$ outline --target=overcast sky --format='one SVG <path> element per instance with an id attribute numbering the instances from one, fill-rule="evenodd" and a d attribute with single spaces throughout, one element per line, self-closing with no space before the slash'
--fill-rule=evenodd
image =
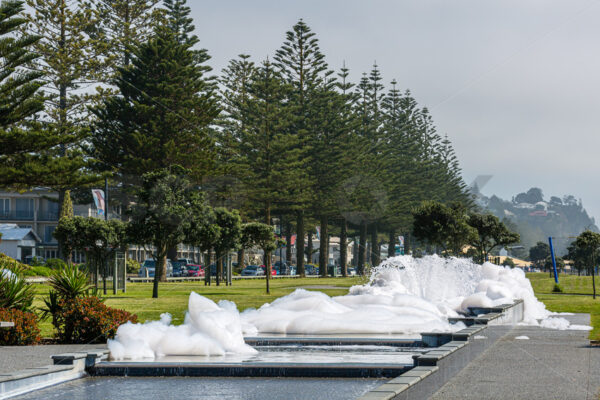
<path id="1" fill-rule="evenodd" d="M 188 0 L 202 47 L 207 48 L 212 58 L 211 65 L 217 72 L 240 53 L 251 54 L 256 62 L 272 55 L 284 40 L 285 33 L 301 17 L 318 36 L 322 50 L 330 67 L 338 69 L 344 60 L 356 79 L 376 61 L 387 83 L 395 78 L 403 88 L 409 88 L 420 104 L 430 108 L 439 133 L 448 135 L 454 144 L 467 184 L 480 174 L 494 176 L 482 190 L 486 195 L 497 194 L 507 199 L 533 186 L 542 187 L 545 196 L 571 194 L 581 199 L 591 215 L 600 217 L 600 188 L 597 184 L 600 116 L 600 6 L 597 1 L 569 0 L 501 0 L 434 0 L 399 1 L 395 0 L 214 0 L 210 1 Z"/>

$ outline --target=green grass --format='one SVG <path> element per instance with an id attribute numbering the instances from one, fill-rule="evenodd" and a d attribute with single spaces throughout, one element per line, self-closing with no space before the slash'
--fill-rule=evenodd
<path id="1" fill-rule="evenodd" d="M 548 310 L 555 312 L 588 313 L 591 315 L 591 322 L 593 329 L 588 337 L 592 340 L 600 340 L 600 287 L 596 287 L 598 296 L 594 301 L 591 295 L 593 293 L 592 280 L 591 276 L 572 276 L 563 275 L 559 276 L 559 282 L 564 294 L 553 294 L 552 290 L 554 286 L 554 279 L 545 273 L 531 273 L 526 275 L 530 280 L 537 298 L 545 304 Z M 600 283 L 596 278 L 596 285 Z"/>
<path id="2" fill-rule="evenodd" d="M 347 278 L 335 278 L 275 279 L 270 281 L 271 292 L 268 296 L 265 291 L 265 280 L 234 280 L 232 286 L 216 286 L 213 281 L 212 286 L 204 286 L 204 282 L 161 283 L 159 287 L 159 296 L 156 300 L 151 298 L 152 290 L 152 283 L 127 283 L 127 292 L 107 296 L 105 304 L 111 307 L 124 309 L 137 315 L 140 322 L 159 319 L 161 313 L 168 312 L 173 316 L 173 323 L 178 324 L 183 322 L 190 292 L 194 291 L 215 301 L 224 299 L 235 302 L 240 311 L 250 308 L 256 308 L 279 297 L 289 294 L 299 287 L 306 286 L 332 286 L 336 288 L 310 289 L 306 290 L 317 290 L 332 296 L 347 294 L 349 286 L 367 282 L 366 278 L 351 277 Z M 49 285 L 37 284 L 36 289 L 36 298 L 33 305 L 39 308 L 43 307 L 43 298 L 49 290 Z M 40 326 L 43 337 L 52 337 L 54 332 L 50 321 L 41 321 Z"/>

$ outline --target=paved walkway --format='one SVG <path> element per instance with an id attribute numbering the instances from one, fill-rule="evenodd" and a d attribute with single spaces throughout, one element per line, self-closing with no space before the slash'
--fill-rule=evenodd
<path id="1" fill-rule="evenodd" d="M 28 368 L 39 367 L 54 364 L 50 356 L 63 353 L 82 351 L 93 349 L 106 348 L 106 344 L 96 344 L 94 345 L 48 345 L 26 346 L 0 346 L 0 374 L 22 370 Z"/>
<path id="2" fill-rule="evenodd" d="M 528 400 L 547 399 L 598 399 L 600 387 L 600 348 L 589 347 L 588 331 L 562 331 L 525 326 L 517 326 L 461 371 L 432 396 L 430 400 L 479 399 L 524 399 Z M 573 323 L 589 325 L 589 314 L 577 314 L 573 316 L 563 316 Z M 528 336 L 530 340 L 516 340 L 517 336 Z"/>

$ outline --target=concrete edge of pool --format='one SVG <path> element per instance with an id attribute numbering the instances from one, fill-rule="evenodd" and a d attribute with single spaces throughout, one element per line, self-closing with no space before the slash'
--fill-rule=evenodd
<path id="1" fill-rule="evenodd" d="M 368 392 L 357 400 L 394 400 L 427 399 L 470 362 L 508 332 L 510 326 L 523 320 L 524 305 L 522 300 L 516 300 L 515 303 L 487 309 L 483 308 L 472 309 L 471 313 L 476 316 L 459 319 L 469 327 L 451 334 L 431 334 L 430 338 L 437 341 L 430 344 L 439 346 L 427 353 L 413 357 L 415 367 Z"/>
<path id="2" fill-rule="evenodd" d="M 0 399 L 5 399 L 87 376 L 166 376 L 257 377 L 388 378 L 392 379 L 362 396 L 360 400 L 370 400 L 428 398 L 473 359 L 509 330 L 501 327 L 514 324 L 523 319 L 523 300 L 518 300 L 514 303 L 491 308 L 476 308 L 471 310 L 471 316 L 454 318 L 452 322 L 462 322 L 468 327 L 455 333 L 441 332 L 421 333 L 422 340 L 386 339 L 295 338 L 248 338 L 249 344 L 262 345 L 290 344 L 347 345 L 381 344 L 391 346 L 411 347 L 420 346 L 433 348 L 423 354 L 413 356 L 413 365 L 382 363 L 213 363 L 188 363 L 184 364 L 164 363 L 107 363 L 108 350 L 103 349 L 92 351 L 61 354 L 53 356 L 54 365 L 0 375 Z"/>

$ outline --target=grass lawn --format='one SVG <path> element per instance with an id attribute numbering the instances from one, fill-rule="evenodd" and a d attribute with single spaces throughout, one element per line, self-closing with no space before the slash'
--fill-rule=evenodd
<path id="1" fill-rule="evenodd" d="M 347 294 L 349 286 L 361 283 L 365 283 L 368 279 L 357 277 L 342 278 L 275 279 L 270 281 L 271 291 L 270 295 L 265 294 L 265 280 L 234 280 L 232 286 L 216 286 L 213 281 L 212 286 L 204 286 L 204 282 L 161 283 L 159 287 L 159 296 L 156 300 L 151 298 L 152 290 L 152 283 L 127 283 L 127 292 L 114 295 L 108 295 L 105 304 L 112 307 L 123 309 L 138 315 L 140 322 L 159 319 L 161 313 L 168 312 L 173 316 L 173 324 L 179 324 L 183 322 L 190 292 L 194 291 L 215 301 L 225 299 L 236 303 L 240 311 L 250 308 L 255 308 L 304 286 L 312 287 L 325 286 L 333 288 L 307 288 L 307 290 L 318 290 L 331 296 Z M 37 284 L 36 289 L 37 296 L 33 305 L 39 308 L 43 307 L 43 298 L 49 289 L 48 285 Z M 50 321 L 41 321 L 40 326 L 43 337 L 52 337 L 54 332 Z"/>
<path id="2" fill-rule="evenodd" d="M 600 340 L 600 295 L 595 301 L 591 295 L 593 293 L 592 284 L 592 278 L 589 276 L 580 276 L 563 275 L 559 276 L 559 283 L 563 290 L 564 294 L 553 294 L 552 289 L 554 285 L 554 279 L 545 273 L 530 273 L 526 275 L 531 281 L 535 293 L 538 299 L 543 302 L 550 311 L 557 312 L 588 313 L 591 315 L 591 322 L 593 329 L 588 337 L 592 340 Z M 600 287 L 597 286 L 597 294 L 600 294 Z M 600 284 L 599 279 L 596 279 L 596 285 Z"/>

